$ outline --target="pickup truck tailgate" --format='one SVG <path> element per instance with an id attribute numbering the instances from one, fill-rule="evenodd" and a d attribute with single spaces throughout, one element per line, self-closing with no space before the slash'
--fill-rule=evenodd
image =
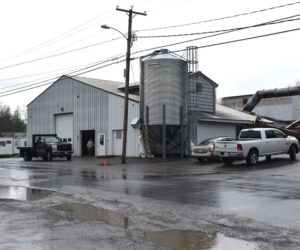
<path id="1" fill-rule="evenodd" d="M 236 152 L 237 150 L 237 142 L 231 141 L 225 142 L 227 141 L 224 141 L 220 142 L 216 142 L 215 145 L 215 152 Z"/>

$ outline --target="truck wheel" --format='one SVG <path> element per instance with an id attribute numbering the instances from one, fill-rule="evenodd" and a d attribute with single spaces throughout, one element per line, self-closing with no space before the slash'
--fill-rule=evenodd
<path id="1" fill-rule="evenodd" d="M 290 160 L 294 160 L 292 161 L 296 160 L 296 154 L 297 150 L 295 145 L 292 145 L 290 148 L 289 152 Z"/>
<path id="2" fill-rule="evenodd" d="M 258 154 L 257 150 L 253 149 L 248 153 L 246 160 L 246 161 L 249 166 L 253 166 L 257 164 L 258 162 Z"/>
<path id="3" fill-rule="evenodd" d="M 226 165 L 231 165 L 233 161 L 233 159 L 231 158 L 222 158 L 222 160 L 225 164 Z"/>
<path id="4" fill-rule="evenodd" d="M 32 155 L 30 153 L 26 152 L 24 152 L 23 157 L 24 161 L 31 161 L 32 159 Z"/>
<path id="5" fill-rule="evenodd" d="M 72 155 L 70 154 L 67 155 L 67 160 L 70 161 L 72 157 Z"/>
<path id="6" fill-rule="evenodd" d="M 47 159 L 48 161 L 52 161 L 52 153 L 53 152 L 49 151 L 47 153 Z"/>

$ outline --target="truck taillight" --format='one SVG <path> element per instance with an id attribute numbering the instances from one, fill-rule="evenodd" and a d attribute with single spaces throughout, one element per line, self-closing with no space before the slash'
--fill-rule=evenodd
<path id="1" fill-rule="evenodd" d="M 242 145 L 241 144 L 237 144 L 237 149 L 238 151 L 242 151 L 243 149 Z"/>
<path id="2" fill-rule="evenodd" d="M 215 150 L 215 144 L 213 144 L 213 145 L 209 147 L 209 152 L 211 152 Z"/>

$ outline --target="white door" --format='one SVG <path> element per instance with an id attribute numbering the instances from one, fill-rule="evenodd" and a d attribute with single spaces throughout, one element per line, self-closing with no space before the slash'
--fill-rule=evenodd
<path id="1" fill-rule="evenodd" d="M 56 124 L 56 132 L 57 136 L 63 139 L 63 141 L 71 143 L 73 143 L 73 114 L 63 114 L 59 115 L 56 115 L 56 120 L 55 118 Z"/>
<path id="2" fill-rule="evenodd" d="M 98 133 L 97 136 L 95 146 L 96 152 L 96 156 L 105 156 L 106 154 L 106 149 L 105 151 L 106 145 L 105 134 L 103 133 Z"/>
<path id="3" fill-rule="evenodd" d="M 113 141 L 113 150 L 112 154 L 117 156 L 121 156 L 122 155 L 122 151 L 123 135 L 123 131 L 121 130 L 114 130 L 112 131 Z"/>

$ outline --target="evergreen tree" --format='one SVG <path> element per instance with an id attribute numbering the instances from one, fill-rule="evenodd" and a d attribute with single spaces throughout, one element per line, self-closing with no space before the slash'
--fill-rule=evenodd
<path id="1" fill-rule="evenodd" d="M 12 115 L 11 110 L 9 106 L 3 105 L 0 104 L 0 133 L 3 132 L 26 132 L 26 124 L 24 120 L 22 119 L 21 114 L 20 108 L 17 108 Z"/>

